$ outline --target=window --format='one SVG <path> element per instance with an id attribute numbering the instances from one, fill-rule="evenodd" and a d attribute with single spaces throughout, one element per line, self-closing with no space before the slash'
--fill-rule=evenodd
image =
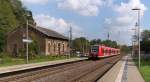
<path id="1" fill-rule="evenodd" d="M 92 52 L 98 52 L 98 50 L 99 46 L 92 46 L 91 51 Z"/>
<path id="2" fill-rule="evenodd" d="M 63 50 L 62 50 L 64 53 L 64 43 L 63 46 Z"/>
<path id="3" fill-rule="evenodd" d="M 104 53 L 104 48 L 102 48 L 102 53 Z"/>
<path id="4" fill-rule="evenodd" d="M 56 44 L 54 42 L 54 53 L 56 50 Z"/>
<path id="5" fill-rule="evenodd" d="M 59 42 L 58 45 L 58 51 L 60 55 L 60 51 L 61 47 L 60 48 L 61 44 Z"/>
<path id="6" fill-rule="evenodd" d="M 48 43 L 48 52 L 51 52 L 51 45 L 52 44 Z"/>
<path id="7" fill-rule="evenodd" d="M 110 55 L 111 54 L 111 50 L 109 50 Z"/>

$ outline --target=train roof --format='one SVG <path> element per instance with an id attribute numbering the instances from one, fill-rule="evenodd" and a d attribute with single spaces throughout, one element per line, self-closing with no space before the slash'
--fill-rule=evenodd
<path id="1" fill-rule="evenodd" d="M 92 45 L 94 46 L 98 46 L 104 48 L 111 50 L 119 50 L 121 49 L 115 48 L 114 48 L 102 45 Z"/>

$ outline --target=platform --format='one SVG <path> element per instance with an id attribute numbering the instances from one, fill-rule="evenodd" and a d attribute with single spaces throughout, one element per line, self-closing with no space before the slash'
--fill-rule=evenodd
<path id="1" fill-rule="evenodd" d="M 59 60 L 52 61 L 42 62 L 38 63 L 26 64 L 17 65 L 4 67 L 0 67 L 0 74 L 2 74 L 12 72 L 24 70 L 36 68 L 40 67 L 53 65 L 66 63 L 78 61 L 86 60 L 88 58 L 73 58 L 69 59 Z"/>
<path id="2" fill-rule="evenodd" d="M 96 82 L 145 82 L 143 78 L 138 70 L 138 68 L 136 67 L 134 62 L 133 61 L 131 56 L 129 55 L 128 55 L 124 57 L 118 62 L 107 72 L 106 73 L 103 77 L 102 77 Z"/>

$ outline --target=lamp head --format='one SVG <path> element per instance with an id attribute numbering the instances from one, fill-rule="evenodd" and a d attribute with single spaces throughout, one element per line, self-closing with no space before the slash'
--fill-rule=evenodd
<path id="1" fill-rule="evenodd" d="M 131 10 L 142 10 L 139 8 L 134 8 Z"/>

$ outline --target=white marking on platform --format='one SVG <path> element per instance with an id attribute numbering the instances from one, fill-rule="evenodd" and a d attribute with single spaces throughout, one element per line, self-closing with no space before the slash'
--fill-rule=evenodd
<path id="1" fill-rule="evenodd" d="M 124 69 L 126 62 L 125 60 L 122 65 L 118 75 L 115 81 L 116 82 L 121 82 L 122 81 L 122 77 L 123 75 Z M 126 60 L 127 59 L 127 55 L 124 59 Z"/>

